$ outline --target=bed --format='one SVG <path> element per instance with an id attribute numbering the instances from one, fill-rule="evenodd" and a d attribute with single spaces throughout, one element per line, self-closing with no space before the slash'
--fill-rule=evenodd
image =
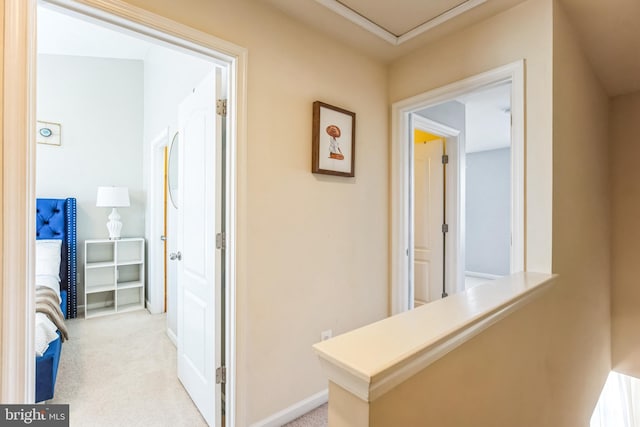
<path id="1" fill-rule="evenodd" d="M 59 291 L 58 301 L 64 318 L 68 319 L 77 317 L 77 292 L 76 288 L 77 268 L 76 221 L 76 198 L 56 199 L 45 199 L 39 198 L 36 202 L 36 302 L 37 310 L 41 311 L 41 295 L 39 291 L 44 285 L 52 288 L 56 287 L 53 275 L 57 280 L 57 287 Z M 49 343 L 41 356 L 36 356 L 36 375 L 35 402 L 41 402 L 53 398 L 62 345 L 61 330 L 57 330 L 57 337 Z M 57 275 L 51 273 L 44 270 L 53 268 L 47 257 L 51 255 L 52 251 L 59 251 L 59 271 Z M 39 312 L 36 316 L 36 330 L 40 327 L 38 321 L 44 315 Z"/>

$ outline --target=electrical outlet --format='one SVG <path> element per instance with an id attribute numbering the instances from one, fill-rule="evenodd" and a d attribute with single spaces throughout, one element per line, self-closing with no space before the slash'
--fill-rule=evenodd
<path id="1" fill-rule="evenodd" d="M 329 339 L 332 338 L 332 330 L 326 330 L 321 332 L 321 341 L 324 341 Z"/>

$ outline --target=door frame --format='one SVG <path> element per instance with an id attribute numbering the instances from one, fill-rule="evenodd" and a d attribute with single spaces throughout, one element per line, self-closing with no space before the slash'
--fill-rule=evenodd
<path id="1" fill-rule="evenodd" d="M 411 113 L 411 134 L 409 174 L 411 178 L 410 183 L 412 187 L 409 196 L 409 225 L 413 230 L 415 206 L 413 194 L 414 166 L 415 166 L 414 155 L 415 142 L 413 138 L 415 128 L 440 137 L 446 141 L 447 153 L 449 157 L 449 167 L 446 177 L 447 223 L 449 227 L 448 238 L 445 253 L 445 267 L 443 272 L 447 278 L 446 283 L 455 285 L 452 290 L 450 286 L 447 291 L 450 295 L 462 289 L 460 285 L 464 272 L 462 266 L 464 266 L 464 202 L 463 198 L 464 192 L 464 140 L 460 136 L 461 131 L 428 118 Z M 410 241 L 409 248 L 409 270 L 408 277 L 411 282 L 408 288 L 408 294 L 409 308 L 415 297 L 414 269 L 415 255 L 415 247 L 413 239 L 413 232 L 409 232 Z"/>
<path id="2" fill-rule="evenodd" d="M 165 293 L 164 278 L 165 250 L 159 247 L 157 238 L 164 234 L 165 221 L 164 214 L 164 197 L 165 177 L 159 182 L 158 177 L 165 174 L 165 148 L 170 145 L 170 136 L 169 127 L 165 127 L 156 137 L 152 139 L 149 145 L 148 158 L 149 169 L 147 173 L 147 196 L 146 217 L 148 217 L 146 234 L 147 238 L 148 268 L 147 294 L 146 308 L 153 314 L 163 313 Z"/>
<path id="3" fill-rule="evenodd" d="M 0 398 L 3 403 L 32 403 L 34 398 L 35 378 L 35 362 L 33 347 L 35 312 L 34 277 L 35 231 L 33 225 L 35 221 L 35 120 L 36 12 L 37 0 L 2 0 L 4 19 L 3 60 L 2 161 L 2 225 L 0 232 L 2 242 L 0 272 L 2 278 L 1 325 Z M 227 407 L 227 425 L 234 426 L 237 412 L 236 389 L 236 290 L 246 274 L 236 266 L 245 264 L 244 234 L 240 231 L 246 229 L 245 201 L 246 195 L 246 181 L 247 49 L 131 5 L 115 0 L 42 0 L 47 4 L 129 30 L 200 55 L 227 68 L 229 72 L 227 174 L 227 259 L 226 339 L 227 382 L 225 388 Z"/>
<path id="4" fill-rule="evenodd" d="M 511 106 L 512 121 L 511 134 L 512 148 L 511 153 L 512 201 L 511 224 L 512 235 L 511 258 L 511 273 L 526 271 L 525 256 L 525 228 L 524 221 L 525 203 L 524 199 L 525 183 L 525 104 L 524 77 L 525 61 L 520 60 L 503 66 L 417 95 L 394 103 L 392 107 L 391 186 L 391 250 L 390 254 L 391 274 L 391 314 L 397 314 L 410 309 L 411 261 L 410 257 L 412 240 L 411 210 L 412 150 L 413 137 L 409 134 L 412 130 L 411 115 L 419 110 L 452 100 L 464 94 L 484 88 L 511 81 Z"/>

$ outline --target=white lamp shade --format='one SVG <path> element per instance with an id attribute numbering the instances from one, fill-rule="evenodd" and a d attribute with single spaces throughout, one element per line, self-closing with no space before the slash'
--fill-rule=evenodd
<path id="1" fill-rule="evenodd" d="M 108 187 L 98 187 L 97 196 L 96 207 L 130 207 L 130 202 L 128 188 L 126 187 Z"/>

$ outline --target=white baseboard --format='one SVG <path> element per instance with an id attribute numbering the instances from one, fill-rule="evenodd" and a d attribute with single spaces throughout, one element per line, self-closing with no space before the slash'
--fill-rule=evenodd
<path id="1" fill-rule="evenodd" d="M 160 314 L 164 311 L 159 307 L 157 307 L 152 304 L 151 303 L 149 299 L 146 299 L 146 307 L 148 311 L 152 314 Z"/>
<path id="2" fill-rule="evenodd" d="M 268 417 L 251 425 L 251 427 L 280 427 L 285 424 L 292 421 L 301 416 L 322 405 L 328 401 L 328 391 L 326 389 L 303 400 Z"/>
<path id="3" fill-rule="evenodd" d="M 177 337 L 176 335 L 171 329 L 167 328 L 166 333 L 171 342 L 173 343 L 176 348 L 177 348 Z"/>

